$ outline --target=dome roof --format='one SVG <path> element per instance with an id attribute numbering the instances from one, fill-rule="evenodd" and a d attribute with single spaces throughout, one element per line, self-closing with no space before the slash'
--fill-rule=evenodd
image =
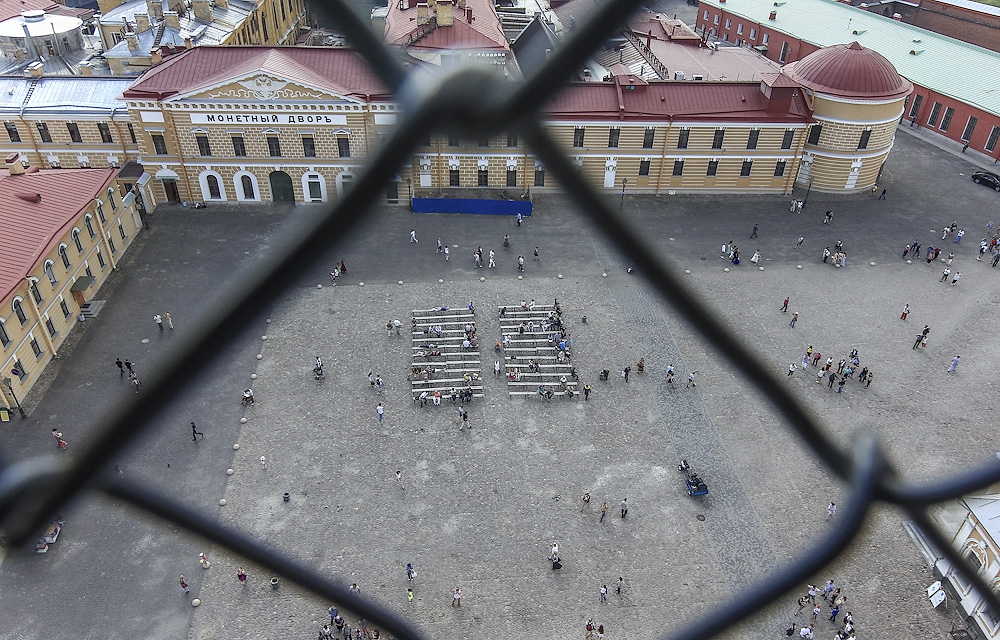
<path id="1" fill-rule="evenodd" d="M 824 48 L 812 53 L 800 60 L 784 66 L 783 71 L 803 86 L 821 93 L 847 98 L 879 100 L 904 97 L 912 91 L 913 85 L 899 74 L 888 60 L 876 51 L 862 47 L 857 41 Z"/>

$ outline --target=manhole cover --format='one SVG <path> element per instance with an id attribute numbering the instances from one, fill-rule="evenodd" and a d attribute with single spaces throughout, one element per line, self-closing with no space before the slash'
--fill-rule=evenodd
<path id="1" fill-rule="evenodd" d="M 696 516 L 697 520 L 702 522 L 706 520 L 706 519 L 705 515 L 701 514 L 699 514 Z"/>

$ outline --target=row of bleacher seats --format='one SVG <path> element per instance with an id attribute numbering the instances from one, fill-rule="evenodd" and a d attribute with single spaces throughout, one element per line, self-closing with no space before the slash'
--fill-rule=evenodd
<path id="1" fill-rule="evenodd" d="M 550 327 L 544 332 L 543 327 L 557 311 L 555 305 L 535 304 L 528 308 L 515 304 L 497 307 L 501 330 L 501 343 L 504 357 L 502 373 L 507 379 L 509 397 L 541 396 L 539 387 L 560 396 L 566 395 L 561 379 L 566 378 L 566 387 L 576 393 L 579 385 L 573 378 L 574 367 L 569 358 L 560 358 L 560 349 L 549 338 L 557 331 L 565 335 L 566 328 L 558 329 Z M 532 361 L 537 362 L 537 371 L 528 371 Z M 524 332 L 520 331 L 522 324 L 527 325 Z"/>
<path id="2" fill-rule="evenodd" d="M 413 311 L 411 321 L 411 363 L 410 376 L 412 397 L 416 400 L 425 392 L 429 402 L 436 391 L 444 398 L 450 398 L 454 389 L 460 394 L 470 388 L 474 397 L 483 398 L 482 368 L 478 345 L 482 339 L 478 334 L 475 340 L 469 340 L 466 328 L 475 325 L 475 315 L 470 309 L 438 307 L 433 309 Z"/>

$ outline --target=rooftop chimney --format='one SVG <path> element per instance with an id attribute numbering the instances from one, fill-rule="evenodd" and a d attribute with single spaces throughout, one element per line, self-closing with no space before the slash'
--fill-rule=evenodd
<path id="1" fill-rule="evenodd" d="M 228 0 L 216 0 L 216 6 L 217 8 L 228 9 L 229 7 Z"/>
<path id="2" fill-rule="evenodd" d="M 184 41 L 185 49 L 191 49 L 193 45 L 193 43 L 192 38 L 189 36 L 184 38 Z"/>
<path id="3" fill-rule="evenodd" d="M 864 11 L 867 11 L 868 9 L 868 4 L 866 3 L 861 3 L 858 8 Z"/>
<path id="4" fill-rule="evenodd" d="M 27 70 L 27 74 L 31 77 L 41 77 L 44 75 L 44 71 L 43 64 L 39 61 L 34 61 L 28 65 Z"/>
<path id="5" fill-rule="evenodd" d="M 769 20 L 776 20 L 777 12 L 776 10 L 771 10 L 769 16 Z"/>
<path id="6" fill-rule="evenodd" d="M 425 2 L 419 2 L 417 5 L 417 24 L 420 25 L 428 23 L 429 19 L 428 4 Z"/>
<path id="7" fill-rule="evenodd" d="M 80 75 L 85 76 L 89 76 L 93 75 L 93 70 L 90 61 L 82 61 L 79 65 Z"/>
<path id="8" fill-rule="evenodd" d="M 149 14 L 146 13 L 134 12 L 135 28 L 136 33 L 140 34 L 150 30 L 150 23 Z"/>
<path id="9" fill-rule="evenodd" d="M 154 48 L 150 50 L 151 64 L 154 66 L 162 62 L 163 57 L 161 52 L 159 48 Z"/>
<path id="10" fill-rule="evenodd" d="M 42 198 L 41 194 L 35 193 L 16 192 L 14 195 L 18 198 L 25 201 L 33 203 L 40 203 Z M 23 174 L 23 167 L 21 172 Z"/>
<path id="11" fill-rule="evenodd" d="M 212 22 L 211 8 L 208 0 L 192 0 L 192 4 L 195 18 L 207 22 Z"/>
<path id="12" fill-rule="evenodd" d="M 897 21 L 901 21 L 902 16 L 901 15 L 900 13 L 894 13 L 892 17 L 893 20 Z"/>
<path id="13" fill-rule="evenodd" d="M 472 7 L 468 6 L 465 7 L 466 18 L 466 22 L 470 24 L 473 22 L 473 11 Z"/>
<path id="14" fill-rule="evenodd" d="M 105 15 L 122 4 L 122 0 L 99 0 L 97 1 L 99 12 L 103 15 Z"/>
<path id="15" fill-rule="evenodd" d="M 5 163 L 10 175 L 19 175 L 24 173 L 24 167 L 21 161 L 21 156 L 19 152 L 14 152 L 6 156 Z"/>
<path id="16" fill-rule="evenodd" d="M 146 0 L 147 10 L 147 15 L 151 16 L 153 20 L 158 21 L 163 20 L 163 13 L 161 0 Z"/>
<path id="17" fill-rule="evenodd" d="M 437 26 L 442 27 L 453 26 L 454 22 L 453 17 L 453 9 L 452 0 L 441 0 L 437 2 Z"/>
<path id="18" fill-rule="evenodd" d="M 163 18 L 168 28 L 180 29 L 179 18 L 177 11 L 167 11 L 163 13 Z"/>
<path id="19" fill-rule="evenodd" d="M 127 43 L 128 50 L 131 52 L 137 52 L 139 47 L 138 42 L 138 38 L 136 33 L 131 31 L 125 32 L 125 39 Z"/>

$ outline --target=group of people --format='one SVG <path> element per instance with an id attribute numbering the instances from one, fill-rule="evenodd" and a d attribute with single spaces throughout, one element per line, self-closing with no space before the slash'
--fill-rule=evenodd
<path id="1" fill-rule="evenodd" d="M 731 240 L 722 246 L 722 255 L 720 255 L 720 259 L 727 259 L 735 265 L 740 265 L 740 252 L 739 248 L 735 246 L 734 242 Z M 754 254 L 758 261 L 760 260 L 759 255 L 759 250 Z"/>
<path id="2" fill-rule="evenodd" d="M 794 616 L 802 615 L 805 610 L 809 610 L 813 622 L 807 625 L 803 624 L 800 629 L 794 621 L 785 631 L 785 636 L 792 637 L 798 632 L 799 637 L 808 640 L 813 640 L 820 615 L 827 615 L 827 619 L 837 630 L 833 640 L 852 640 L 856 637 L 853 614 L 845 609 L 847 599 L 831 578 L 822 589 L 813 585 L 808 585 L 808 592 L 797 600 L 798 608 Z M 822 597 L 824 604 L 817 602 L 817 597 Z M 826 614 L 823 610 L 824 605 L 829 606 Z M 843 611 L 843 616 L 838 622 L 838 618 Z"/>
<path id="3" fill-rule="evenodd" d="M 340 262 L 339 266 L 335 265 L 333 270 L 330 275 L 331 277 L 331 284 L 336 287 L 337 281 L 341 275 L 345 275 L 347 272 L 345 261 L 342 259 Z"/>
<path id="4" fill-rule="evenodd" d="M 826 247 L 823 252 L 822 259 L 824 263 L 831 263 L 827 261 L 832 260 L 833 266 L 846 267 L 847 252 L 844 249 L 842 240 L 838 240 L 835 245 L 833 251 L 831 251 L 830 247 Z"/>
<path id="5" fill-rule="evenodd" d="M 831 390 L 837 384 L 837 393 L 842 395 L 847 379 L 855 379 L 869 387 L 874 378 L 874 371 L 867 366 L 861 367 L 858 350 L 853 348 L 848 356 L 840 359 L 836 364 L 836 370 L 833 357 L 827 357 L 825 363 L 821 366 L 822 354 L 810 344 L 806 349 L 801 361 L 801 365 L 793 362 L 789 364 L 787 377 L 791 377 L 800 367 L 804 370 L 811 365 L 817 368 L 816 383 L 821 383 L 824 379 L 828 379 L 828 386 Z M 925 328 L 929 333 L 929 328 Z"/>

